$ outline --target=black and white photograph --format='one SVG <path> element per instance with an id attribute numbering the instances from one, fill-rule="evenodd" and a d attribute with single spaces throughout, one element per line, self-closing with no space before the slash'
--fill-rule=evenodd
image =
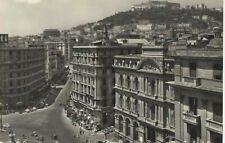
<path id="1" fill-rule="evenodd" d="M 223 135 L 223 28 L 224 15 L 223 0 L 0 0 L 0 143 L 221 143 L 225 142 Z"/>

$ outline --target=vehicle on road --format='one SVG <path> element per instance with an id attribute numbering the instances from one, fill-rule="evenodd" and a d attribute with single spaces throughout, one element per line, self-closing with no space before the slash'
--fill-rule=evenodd
<path id="1" fill-rule="evenodd" d="M 31 110 L 27 108 L 26 110 L 25 108 L 25 112 L 29 113 L 30 111 Z"/>
<path id="2" fill-rule="evenodd" d="M 34 107 L 33 106 L 32 111 L 36 111 L 37 109 L 38 108 Z"/>
<path id="3" fill-rule="evenodd" d="M 4 125 L 3 123 L 3 128 L 6 129 L 11 128 L 10 124 L 9 123 L 5 123 Z"/>
<path id="4" fill-rule="evenodd" d="M 52 139 L 57 140 L 58 140 L 58 136 L 57 135 L 53 135 Z"/>
<path id="5" fill-rule="evenodd" d="M 31 135 L 32 136 L 37 137 L 38 135 L 36 131 L 33 131 Z"/>

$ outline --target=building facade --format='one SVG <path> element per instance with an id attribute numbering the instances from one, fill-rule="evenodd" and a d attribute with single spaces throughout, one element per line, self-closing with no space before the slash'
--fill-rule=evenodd
<path id="1" fill-rule="evenodd" d="M 71 97 L 74 102 L 75 106 L 80 110 L 78 111 L 84 111 L 88 118 L 99 124 L 100 126 L 105 127 L 114 124 L 114 110 L 113 108 L 115 104 L 114 91 L 113 87 L 114 85 L 114 75 L 115 75 L 113 67 L 112 68 L 113 62 L 113 58 L 115 55 L 130 54 L 140 53 L 141 51 L 140 46 L 74 46 L 73 51 L 73 60 L 71 64 L 73 65 L 73 74 L 72 72 L 73 78 L 73 88 Z"/>
<path id="2" fill-rule="evenodd" d="M 174 90 L 175 104 L 175 137 L 179 142 L 198 143 L 202 142 L 209 143 L 222 143 L 222 134 L 223 130 L 222 119 L 222 111 L 223 97 L 222 99 L 223 90 L 222 86 L 223 60 L 222 48 L 214 48 L 210 48 L 200 49 L 180 49 L 176 51 L 175 58 L 175 70 L 174 68 L 175 81 L 169 82 L 170 88 Z"/>
<path id="3" fill-rule="evenodd" d="M 38 89 L 45 85 L 45 68 L 44 49 L 43 44 L 34 44 L 24 43 L 24 41 L 20 42 L 16 41 L 10 41 L 6 44 L 0 44 L 0 97 L 0 101 L 4 104 L 8 104 L 9 107 L 15 107 L 16 103 L 20 102 L 24 105 L 26 105 L 37 95 Z"/>
<path id="4" fill-rule="evenodd" d="M 55 74 L 56 76 L 57 70 L 57 50 L 55 46 L 55 43 L 53 42 L 54 43 L 50 42 L 45 42 L 45 66 L 46 80 L 49 81 L 52 79 Z"/>
<path id="5" fill-rule="evenodd" d="M 123 142 L 164 142 L 171 139 L 175 134 L 174 104 L 174 100 L 168 86 L 166 85 L 166 81 L 170 81 L 173 80 L 173 59 L 166 57 L 165 47 L 161 45 L 151 45 L 147 46 L 142 46 L 142 54 L 136 55 L 115 56 L 114 60 L 115 78 L 115 97 L 116 101 L 115 106 L 115 130 Z"/>

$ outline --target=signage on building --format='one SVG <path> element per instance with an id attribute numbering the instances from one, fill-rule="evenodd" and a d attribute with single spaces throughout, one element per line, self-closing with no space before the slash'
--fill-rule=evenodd
<path id="1" fill-rule="evenodd" d="M 8 34 L 0 34 L 0 43 L 8 43 Z"/>

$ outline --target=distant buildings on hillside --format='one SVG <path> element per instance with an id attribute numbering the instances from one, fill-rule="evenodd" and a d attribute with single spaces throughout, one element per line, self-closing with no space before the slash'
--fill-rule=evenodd
<path id="1" fill-rule="evenodd" d="M 149 0 L 148 2 L 134 5 L 131 7 L 131 11 L 137 10 L 141 10 L 155 8 L 164 8 L 175 9 L 179 9 L 180 7 L 180 3 L 174 3 L 166 1 L 165 1 Z"/>
<path id="2" fill-rule="evenodd" d="M 57 29 L 45 29 L 43 32 L 43 36 L 44 38 L 48 38 L 49 36 L 54 37 L 59 37 L 60 35 L 60 31 Z"/>

